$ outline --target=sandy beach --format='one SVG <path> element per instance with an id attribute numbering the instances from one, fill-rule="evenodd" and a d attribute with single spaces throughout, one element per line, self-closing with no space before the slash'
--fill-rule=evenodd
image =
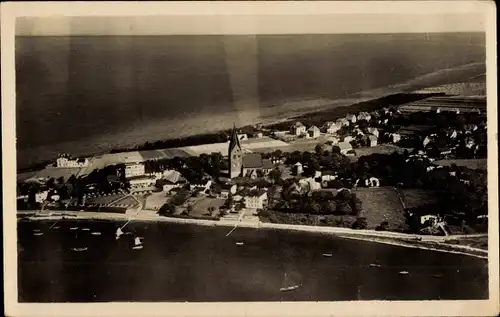
<path id="1" fill-rule="evenodd" d="M 147 214 L 131 215 L 111 213 L 93 212 L 55 211 L 47 215 L 27 215 L 23 218 L 31 221 L 46 220 L 98 220 L 121 221 L 142 221 L 165 222 L 206 226 L 254 228 L 262 228 L 280 230 L 309 232 L 327 234 L 332 234 L 343 238 L 361 240 L 370 242 L 394 245 L 405 247 L 466 255 L 484 259 L 488 259 L 488 251 L 486 250 L 463 245 L 447 244 L 446 241 L 451 240 L 459 240 L 463 238 L 483 237 L 485 234 L 467 235 L 431 236 L 384 231 L 366 230 L 356 230 L 348 228 L 281 224 L 256 221 L 249 222 L 232 220 L 224 220 L 216 221 L 212 220 L 166 217 L 153 214 Z"/>

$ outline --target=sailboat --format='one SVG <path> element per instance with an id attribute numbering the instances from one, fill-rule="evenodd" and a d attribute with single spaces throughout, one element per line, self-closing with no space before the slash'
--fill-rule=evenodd
<path id="1" fill-rule="evenodd" d="M 283 283 L 283 285 L 280 289 L 281 292 L 285 292 L 297 290 L 299 287 L 300 289 L 301 284 L 292 284 L 286 273 L 285 272 Z"/>
<path id="2" fill-rule="evenodd" d="M 141 240 L 141 238 L 137 237 L 134 240 L 134 246 L 131 248 L 135 250 L 142 249 L 143 247 Z"/>
<path id="3" fill-rule="evenodd" d="M 118 240 L 123 234 L 122 228 L 118 228 L 116 231 L 115 236 L 116 234 L 116 240 Z"/>

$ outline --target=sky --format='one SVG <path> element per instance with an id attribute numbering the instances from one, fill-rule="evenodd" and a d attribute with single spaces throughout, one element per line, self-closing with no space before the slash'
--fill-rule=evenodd
<path id="1" fill-rule="evenodd" d="M 70 17 L 66 16 L 46 17 L 18 17 L 16 23 L 16 35 L 27 36 L 103 35 L 162 35 L 185 34 L 302 34 L 375 33 L 415 33 L 468 32 L 485 32 L 485 17 L 477 13 L 433 14 L 418 13 L 414 14 L 389 14 L 385 13 L 375 14 L 370 13 L 358 14 L 347 13 L 341 14 L 320 14 L 316 13 L 312 15 L 252 14 L 241 15 L 191 15 L 115 16 L 86 16 Z"/>

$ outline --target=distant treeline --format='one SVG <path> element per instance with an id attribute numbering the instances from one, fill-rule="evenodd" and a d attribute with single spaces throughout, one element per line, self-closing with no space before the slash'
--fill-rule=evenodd
<path id="1" fill-rule="evenodd" d="M 296 117 L 295 119 L 307 125 L 315 125 L 320 126 L 327 121 L 334 121 L 339 118 L 344 117 L 348 114 L 353 114 L 361 112 L 369 112 L 381 109 L 385 107 L 389 108 L 431 97 L 446 95 L 443 93 L 430 93 L 426 94 L 404 93 L 398 93 L 371 100 L 360 102 L 349 106 L 339 107 L 323 110 L 317 112 L 309 113 Z M 290 122 L 282 122 L 268 126 L 270 129 L 288 129 Z"/>
<path id="2" fill-rule="evenodd" d="M 132 151 L 142 151 L 181 147 L 198 145 L 205 144 L 221 143 L 227 141 L 231 130 L 226 130 L 215 133 L 203 134 L 173 139 L 163 140 L 159 140 L 155 142 L 145 142 L 144 144 L 129 148 L 124 148 L 112 149 L 109 153 L 114 153 Z"/>

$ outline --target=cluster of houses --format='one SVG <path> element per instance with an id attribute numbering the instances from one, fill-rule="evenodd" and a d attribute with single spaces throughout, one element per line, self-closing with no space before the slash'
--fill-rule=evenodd
<path id="1" fill-rule="evenodd" d="M 89 164 L 89 159 L 87 158 L 72 158 L 69 154 L 63 153 L 64 154 L 59 154 L 57 160 L 56 158 L 56 162 L 55 167 L 60 168 L 78 168 L 87 167 Z"/>

